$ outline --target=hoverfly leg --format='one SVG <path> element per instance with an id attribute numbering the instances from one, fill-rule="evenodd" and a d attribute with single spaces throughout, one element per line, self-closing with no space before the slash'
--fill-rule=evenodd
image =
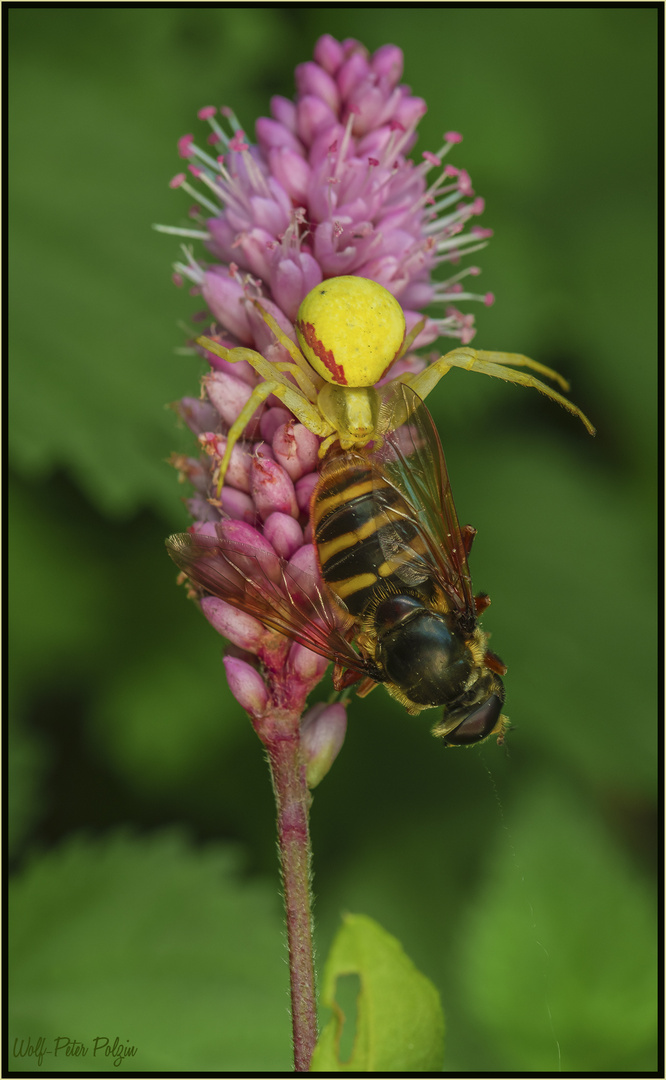
<path id="1" fill-rule="evenodd" d="M 377 682 L 369 677 L 365 677 L 361 683 L 357 691 L 357 697 L 366 697 L 378 684 Z"/>
<path id="2" fill-rule="evenodd" d="M 334 666 L 332 677 L 333 684 L 335 691 L 340 691 L 348 688 L 361 680 L 362 674 L 352 669 L 346 669 L 344 663 L 340 662 L 336 662 Z"/>
<path id="3" fill-rule="evenodd" d="M 500 676 L 504 676 L 507 672 L 508 669 L 498 656 L 489 650 L 487 650 L 484 657 L 484 662 L 487 668 Z"/>
<path id="4" fill-rule="evenodd" d="M 477 615 L 481 614 L 491 603 L 490 597 L 487 594 L 481 593 L 474 597 L 475 610 Z"/>

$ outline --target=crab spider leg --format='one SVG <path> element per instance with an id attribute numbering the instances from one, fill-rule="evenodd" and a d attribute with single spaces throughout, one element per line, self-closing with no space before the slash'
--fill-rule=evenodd
<path id="1" fill-rule="evenodd" d="M 556 371 L 526 356 L 519 354 L 466 349 L 455 349 L 454 354 L 472 353 L 475 359 L 491 362 L 496 364 L 528 367 L 558 383 L 561 389 L 568 391 L 571 385 Z"/>
<path id="2" fill-rule="evenodd" d="M 310 399 L 315 401 L 316 393 L 325 382 L 312 368 L 303 354 L 289 337 L 284 332 L 270 313 L 263 308 L 259 302 L 255 300 L 254 305 L 274 334 L 280 345 L 288 351 L 297 367 L 316 389 Z"/>
<path id="3" fill-rule="evenodd" d="M 316 401 L 318 390 L 313 379 L 297 365 L 288 362 L 276 363 L 267 360 L 256 351 L 240 347 L 230 350 L 208 338 L 204 336 L 197 339 L 197 344 L 203 347 L 231 363 L 246 361 L 265 381 L 278 382 L 293 389 L 293 384 L 285 377 L 284 372 L 289 372 L 293 376 L 304 395 L 312 402 Z"/>
<path id="4" fill-rule="evenodd" d="M 532 367 L 543 372 L 550 371 L 537 363 L 517 354 L 478 353 L 471 349 L 457 349 L 440 358 L 422 372 L 403 380 L 422 398 L 426 397 L 442 377 L 453 367 L 476 371 L 524 386 L 532 387 L 556 401 L 574 415 L 579 417 L 590 434 L 594 435 L 596 431 L 592 424 L 581 410 L 562 395 L 531 375 L 524 372 L 512 370 L 504 365 L 511 363 Z M 499 362 L 490 362 L 483 357 L 491 357 L 495 358 L 506 357 Z"/>
<path id="5" fill-rule="evenodd" d="M 290 383 L 277 381 L 274 377 L 255 386 L 249 398 L 228 433 L 225 453 L 220 464 L 217 486 L 217 495 L 219 499 L 233 448 L 245 430 L 257 408 L 272 394 L 279 398 L 304 426 L 321 438 L 332 434 L 332 426 L 323 419 L 317 407 L 309 401 L 300 389 Z M 267 365 L 274 369 L 275 365 Z"/>

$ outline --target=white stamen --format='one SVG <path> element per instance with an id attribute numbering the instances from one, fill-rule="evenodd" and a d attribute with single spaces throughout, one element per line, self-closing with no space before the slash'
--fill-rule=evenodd
<path id="1" fill-rule="evenodd" d="M 183 228 L 158 224 L 153 224 L 152 228 L 158 232 L 181 236 L 195 239 L 210 240 L 211 236 L 208 232 L 199 230 Z"/>

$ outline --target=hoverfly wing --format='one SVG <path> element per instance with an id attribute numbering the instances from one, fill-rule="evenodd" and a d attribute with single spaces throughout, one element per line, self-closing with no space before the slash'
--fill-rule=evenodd
<path id="1" fill-rule="evenodd" d="M 198 533 L 179 533 L 166 540 L 167 551 L 175 563 L 196 586 L 257 618 L 261 623 L 334 662 L 355 670 L 362 676 L 377 675 L 376 667 L 355 651 L 346 636 L 354 622 L 334 608 L 317 578 L 301 568 L 293 566 L 273 552 L 216 536 Z"/>
<path id="2" fill-rule="evenodd" d="M 377 428 L 382 440 L 372 454 L 385 476 L 401 493 L 412 511 L 425 545 L 426 553 L 420 557 L 429 571 L 430 577 L 434 574 L 455 610 L 468 611 L 475 618 L 475 608 L 467 556 L 454 502 L 440 438 L 429 411 L 423 401 L 407 384 L 394 382 L 386 385 L 380 406 Z"/>

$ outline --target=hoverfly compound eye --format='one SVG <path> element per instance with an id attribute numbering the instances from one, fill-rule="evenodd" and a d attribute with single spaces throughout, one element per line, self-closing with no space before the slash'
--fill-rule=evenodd
<path id="1" fill-rule="evenodd" d="M 312 290 L 301 303 L 295 324 L 300 347 L 307 360 L 319 375 L 330 383 L 352 387 L 373 387 L 386 373 L 402 349 L 405 331 L 405 318 L 400 304 L 384 287 L 369 279 L 352 276 L 341 276 L 326 280 Z"/>
<path id="2" fill-rule="evenodd" d="M 445 740 L 448 745 L 469 745 L 481 741 L 489 736 L 495 728 L 500 717 L 503 703 L 496 694 L 491 694 L 488 699 L 471 712 L 467 716 L 455 729 L 446 735 Z"/>

